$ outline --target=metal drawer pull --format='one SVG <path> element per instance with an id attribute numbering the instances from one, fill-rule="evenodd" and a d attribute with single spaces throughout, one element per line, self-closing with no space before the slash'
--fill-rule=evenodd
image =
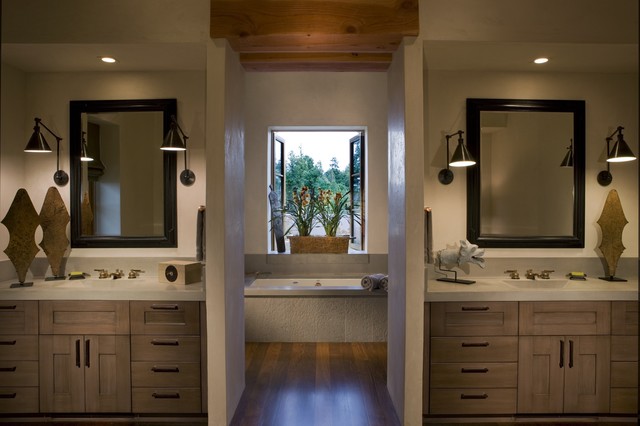
<path id="1" fill-rule="evenodd" d="M 11 367 L 0 367 L 0 372 L 15 372 L 17 368 L 18 367 L 15 366 Z"/>
<path id="2" fill-rule="evenodd" d="M 489 342 L 479 342 L 475 343 L 475 342 L 470 343 L 466 342 L 462 342 L 461 346 L 464 347 L 487 347 L 489 346 Z"/>
<path id="3" fill-rule="evenodd" d="M 161 367 L 153 366 L 151 369 L 152 372 L 165 373 L 176 373 L 180 372 L 179 367 L 175 366 L 171 367 Z"/>
<path id="4" fill-rule="evenodd" d="M 12 399 L 16 398 L 17 394 L 18 393 L 12 392 L 14 393 L 0 393 L 0 398 L 5 399 Z"/>
<path id="5" fill-rule="evenodd" d="M 463 311 L 488 311 L 490 308 L 487 306 L 480 306 L 476 307 L 462 306 L 461 309 Z"/>
<path id="6" fill-rule="evenodd" d="M 169 340 L 153 339 L 151 342 L 152 345 L 167 346 L 179 346 L 179 342 L 176 340 Z"/>
<path id="7" fill-rule="evenodd" d="M 160 399 L 179 399 L 181 395 L 177 392 L 173 393 L 158 393 L 154 392 L 152 395 L 153 398 Z"/>
<path id="8" fill-rule="evenodd" d="M 461 394 L 460 397 L 462 399 L 487 399 L 488 397 L 489 396 L 485 393 L 486 394 Z"/>
<path id="9" fill-rule="evenodd" d="M 0 309 L 2 309 L 13 310 L 17 308 L 17 305 L 0 305 Z"/>
<path id="10" fill-rule="evenodd" d="M 178 310 L 179 308 L 180 307 L 176 304 L 152 304 L 151 307 L 151 309 L 156 310 Z"/>
<path id="11" fill-rule="evenodd" d="M 85 364 L 87 368 L 90 368 L 90 357 L 91 359 L 90 352 L 90 340 L 87 340 L 85 343 Z"/>
<path id="12" fill-rule="evenodd" d="M 76 367 L 80 368 L 80 341 L 78 338 L 75 343 L 76 359 Z"/>
<path id="13" fill-rule="evenodd" d="M 560 344 L 559 363 L 559 367 L 562 368 L 564 367 L 564 341 L 562 340 L 560 340 Z"/>
<path id="14" fill-rule="evenodd" d="M 573 340 L 569 340 L 569 368 L 573 368 L 573 358 L 574 344 Z"/>
<path id="15" fill-rule="evenodd" d="M 0 341 L 0 345 L 16 345 L 17 341 L 15 340 L 11 340 L 13 341 Z"/>
<path id="16" fill-rule="evenodd" d="M 490 369 L 486 368 L 461 368 L 461 373 L 488 373 Z"/>

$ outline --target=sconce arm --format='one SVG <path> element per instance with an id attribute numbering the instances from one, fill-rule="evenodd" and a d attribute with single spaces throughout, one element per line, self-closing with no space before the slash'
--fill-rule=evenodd
<path id="1" fill-rule="evenodd" d="M 612 140 L 615 135 L 622 132 L 621 131 L 625 128 L 621 126 L 618 126 L 616 130 L 608 137 L 606 138 L 608 142 L 609 141 Z"/>
<path id="2" fill-rule="evenodd" d="M 63 138 L 60 137 L 56 134 L 44 124 L 40 118 L 36 117 L 35 118 L 36 125 L 40 125 L 45 128 L 48 132 L 56 138 L 58 145 Z"/>
<path id="3" fill-rule="evenodd" d="M 184 139 L 185 149 L 187 144 L 187 139 L 189 138 L 184 132 L 177 121 L 176 117 L 175 115 L 171 115 L 171 121 L 174 123 Z"/>

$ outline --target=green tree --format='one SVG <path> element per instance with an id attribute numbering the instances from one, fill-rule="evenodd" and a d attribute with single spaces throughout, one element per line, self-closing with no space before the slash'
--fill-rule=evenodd
<path id="1" fill-rule="evenodd" d="M 302 153 L 301 149 L 297 155 L 292 151 L 289 152 L 286 165 L 285 176 L 287 189 L 286 199 L 291 200 L 293 189 L 301 190 L 305 186 L 311 189 L 317 190 L 323 186 L 325 179 L 322 168 L 320 163 L 314 163 L 313 158 Z"/>
<path id="2" fill-rule="evenodd" d="M 330 190 L 334 193 L 340 193 L 344 194 L 348 191 L 349 183 L 349 179 L 348 168 L 342 171 L 339 169 L 339 165 L 337 160 L 334 156 L 330 163 L 330 167 L 324 174 L 324 186 L 321 187 L 321 189 Z"/>

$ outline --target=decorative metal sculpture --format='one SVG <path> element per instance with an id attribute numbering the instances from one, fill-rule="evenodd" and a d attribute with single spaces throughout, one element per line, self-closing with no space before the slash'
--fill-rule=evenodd
<path id="1" fill-rule="evenodd" d="M 603 255 L 606 266 L 606 272 L 607 276 L 598 278 L 608 281 L 627 281 L 626 279 L 615 277 L 616 270 L 618 261 L 625 248 L 622 242 L 622 233 L 624 228 L 628 222 L 624 214 L 618 194 L 616 190 L 611 190 L 608 195 L 601 215 L 597 222 L 600 226 L 602 231 L 602 239 L 599 248 Z"/>
<path id="2" fill-rule="evenodd" d="M 459 267 L 468 263 L 476 264 L 482 268 L 486 267 L 485 266 L 483 257 L 484 253 L 484 249 L 479 249 L 477 245 L 473 244 L 466 240 L 460 240 L 460 247 L 439 250 L 436 255 L 438 268 L 440 271 L 453 272 L 454 274 L 454 278 L 438 278 L 437 281 L 451 282 L 456 283 L 471 284 L 476 282 L 472 280 L 457 279 L 457 272 L 451 269 L 446 269 L 442 268 L 442 265 L 450 268 L 455 266 Z"/>
<path id="3" fill-rule="evenodd" d="M 19 283 L 12 284 L 11 287 L 25 287 L 30 286 L 34 283 L 25 283 L 26 274 L 34 258 L 39 250 L 35 243 L 35 231 L 39 224 L 39 217 L 35 209 L 27 192 L 24 188 L 20 188 L 17 192 L 11 205 L 5 217 L 1 222 L 8 230 L 10 238 L 8 245 L 4 252 L 13 264 L 18 276 Z"/>
<path id="4" fill-rule="evenodd" d="M 277 252 L 281 253 L 285 252 L 284 228 L 283 219 L 282 206 L 277 193 L 273 189 L 273 187 L 269 184 L 270 193 L 269 191 L 268 197 L 271 209 L 271 220 L 277 247 Z"/>
<path id="5" fill-rule="evenodd" d="M 43 233 L 43 237 L 40 246 L 47 256 L 53 276 L 44 279 L 48 280 L 66 279 L 63 273 L 61 276 L 62 262 L 64 258 L 64 254 L 69 244 L 66 231 L 66 227 L 70 220 L 70 217 L 66 207 L 58 191 L 55 187 L 50 187 L 47 192 L 40 213 L 40 223 Z"/>

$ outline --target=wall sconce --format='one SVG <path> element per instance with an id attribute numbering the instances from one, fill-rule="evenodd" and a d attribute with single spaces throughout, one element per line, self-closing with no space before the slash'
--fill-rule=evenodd
<path id="1" fill-rule="evenodd" d="M 81 156 L 80 160 L 83 162 L 89 162 L 95 160 L 87 154 L 87 141 L 85 137 L 85 136 L 87 132 L 83 131 L 82 130 L 81 145 Z"/>
<path id="2" fill-rule="evenodd" d="M 612 181 L 612 176 L 610 172 L 610 163 L 615 162 L 626 162 L 635 160 L 636 158 L 627 143 L 624 141 L 622 131 L 624 128 L 620 126 L 606 139 L 607 149 L 607 169 L 600 172 L 597 177 L 598 183 L 602 186 L 608 186 Z M 610 151 L 610 142 L 617 133 L 617 140 Z"/>
<path id="3" fill-rule="evenodd" d="M 195 182 L 195 173 L 187 168 L 187 148 L 186 143 L 188 138 L 183 131 L 177 122 L 176 117 L 172 115 L 170 129 L 165 138 L 161 147 L 161 150 L 174 151 L 184 151 L 184 158 L 185 168 L 180 175 L 180 180 L 183 185 L 190 186 Z"/>
<path id="4" fill-rule="evenodd" d="M 472 157 L 463 141 L 462 135 L 464 132 L 460 130 L 455 133 L 446 136 L 446 152 L 447 164 L 446 168 L 441 170 L 438 175 L 438 179 L 441 184 L 448 185 L 453 181 L 454 176 L 449 167 L 466 167 L 477 164 L 476 162 Z M 449 159 L 449 139 L 456 135 L 459 135 L 458 144 L 450 160 Z"/>
<path id="5" fill-rule="evenodd" d="M 559 167 L 569 168 L 573 167 L 573 139 L 570 139 L 570 144 L 567 148 L 568 151 L 561 163 Z"/>
<path id="6" fill-rule="evenodd" d="M 56 138 L 57 146 L 57 169 L 53 177 L 55 183 L 59 186 L 63 186 L 67 184 L 69 180 L 68 174 L 64 171 L 60 169 L 60 141 L 63 139 L 57 135 L 44 124 L 40 118 L 34 117 L 35 122 L 34 131 L 27 144 L 24 150 L 25 152 L 38 153 L 51 152 L 51 149 L 46 141 L 46 140 L 40 129 L 41 124 L 48 132 Z"/>

